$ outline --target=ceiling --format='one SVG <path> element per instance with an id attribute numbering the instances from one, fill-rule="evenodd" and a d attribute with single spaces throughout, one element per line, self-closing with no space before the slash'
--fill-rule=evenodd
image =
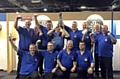
<path id="1" fill-rule="evenodd" d="M 47 12 L 69 12 L 73 11 L 71 12 L 76 11 L 111 11 L 111 8 L 114 8 L 114 11 L 120 11 L 120 0 L 0 0 L 0 12 L 46 12 L 47 9 Z M 81 6 L 86 6 L 86 9 L 85 7 L 81 8 Z M 31 2 L 33 1 L 38 1 L 36 2 Z"/>

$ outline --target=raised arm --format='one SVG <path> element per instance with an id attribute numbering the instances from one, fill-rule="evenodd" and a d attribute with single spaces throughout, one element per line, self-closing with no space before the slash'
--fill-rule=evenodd
<path id="1" fill-rule="evenodd" d="M 35 45 L 36 47 L 36 51 L 39 52 L 38 45 L 41 41 L 42 40 L 37 40 Z"/>
<path id="2" fill-rule="evenodd" d="M 54 27 L 46 33 L 49 35 L 51 35 L 56 28 L 57 27 Z"/>
<path id="3" fill-rule="evenodd" d="M 37 16 L 39 15 L 35 14 L 34 13 L 34 17 L 35 23 L 36 25 L 40 26 L 40 24 L 37 19 Z"/>
<path id="4" fill-rule="evenodd" d="M 110 33 L 108 33 L 108 36 L 110 36 L 111 40 L 113 43 L 114 44 L 118 43 L 116 42 L 118 41 L 114 38 L 116 37 L 112 37 L 114 36 Z"/>
<path id="5" fill-rule="evenodd" d="M 13 43 L 12 36 L 9 36 L 9 40 L 11 44 L 13 49 L 17 52 L 18 52 L 18 50 L 17 46 Z"/>
<path id="6" fill-rule="evenodd" d="M 66 38 L 70 37 L 69 33 L 63 28 L 62 31 L 62 36 L 64 36 Z"/>
<path id="7" fill-rule="evenodd" d="M 19 29 L 18 24 L 18 20 L 22 18 L 20 15 L 16 17 L 15 20 L 14 25 L 14 27 L 17 31 Z"/>

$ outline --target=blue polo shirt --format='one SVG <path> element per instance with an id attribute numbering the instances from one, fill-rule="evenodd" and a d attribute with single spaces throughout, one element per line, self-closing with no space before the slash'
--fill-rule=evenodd
<path id="1" fill-rule="evenodd" d="M 92 54 L 89 50 L 86 49 L 83 55 L 82 53 L 81 55 L 80 50 L 76 51 L 77 55 L 77 59 L 78 67 L 82 67 L 80 68 L 87 70 L 90 66 L 90 64 L 94 62 Z"/>
<path id="2" fill-rule="evenodd" d="M 98 43 L 98 55 L 102 57 L 112 57 L 113 55 L 113 44 L 111 40 L 110 35 L 109 37 L 106 33 L 106 35 L 100 34 L 98 40 L 97 39 Z M 111 35 L 114 37 L 115 37 L 113 34 Z"/>
<path id="3" fill-rule="evenodd" d="M 34 32 L 32 38 L 32 43 L 35 44 L 36 44 L 37 40 L 41 40 L 42 42 L 42 36 L 39 36 L 39 33 L 35 34 Z M 42 45 L 42 43 L 41 41 L 38 45 L 38 49 L 40 49 Z"/>
<path id="4" fill-rule="evenodd" d="M 73 33 L 72 29 L 67 26 L 64 26 L 66 31 L 69 33 L 70 37 L 69 36 L 68 40 L 72 40 L 73 42 L 73 50 L 77 51 L 78 49 L 79 51 L 79 42 L 80 42 L 82 38 L 82 34 L 81 31 L 78 30 L 74 32 Z"/>
<path id="5" fill-rule="evenodd" d="M 52 33 L 52 37 L 55 42 L 54 45 L 54 49 L 60 51 L 58 50 L 62 50 L 64 46 L 64 37 L 62 37 L 62 33 L 61 31 L 58 35 L 55 31 Z"/>
<path id="6" fill-rule="evenodd" d="M 40 58 L 37 52 L 34 56 L 31 56 L 29 52 L 28 51 L 18 50 L 18 53 L 16 53 L 20 56 L 22 56 L 22 60 L 20 72 L 19 73 L 23 75 L 27 75 L 34 71 L 37 71 L 38 70 L 38 66 L 40 61 Z"/>
<path id="7" fill-rule="evenodd" d="M 62 65 L 63 66 L 67 69 L 71 69 L 73 66 L 73 62 L 75 61 L 76 63 L 76 56 L 77 58 L 76 51 L 72 50 L 70 54 L 67 53 L 67 50 L 61 50 L 58 54 L 57 59 L 59 59 Z"/>
<path id="8" fill-rule="evenodd" d="M 44 72 L 51 72 L 54 67 L 55 69 L 55 67 L 57 63 L 57 58 L 58 52 L 57 51 L 53 51 L 51 54 L 48 50 L 40 50 L 40 52 L 44 57 Z"/>
<path id="9" fill-rule="evenodd" d="M 98 53 L 98 41 L 95 42 L 94 53 Z M 95 31 L 94 35 L 94 39 L 100 38 L 99 37 L 99 35 L 103 32 L 99 31 L 101 32 L 97 33 Z"/>
<path id="10" fill-rule="evenodd" d="M 34 30 L 33 30 L 31 27 L 29 31 L 24 27 L 20 27 L 20 25 L 18 30 L 17 30 L 19 34 L 19 49 L 26 50 L 28 51 L 29 50 L 29 46 L 32 42 L 32 38 Z"/>
<path id="11" fill-rule="evenodd" d="M 40 28 L 43 34 L 42 39 L 42 46 L 47 46 L 47 43 L 51 41 L 52 37 L 47 34 L 48 30 L 47 28 L 41 25 Z"/>
<path id="12" fill-rule="evenodd" d="M 86 50 L 87 49 L 91 51 L 91 40 L 89 34 L 92 32 L 90 31 L 89 30 L 85 36 L 85 40 L 84 41 L 86 46 Z M 83 33 L 82 36 L 83 38 Z M 81 31 L 82 33 L 82 30 Z"/>

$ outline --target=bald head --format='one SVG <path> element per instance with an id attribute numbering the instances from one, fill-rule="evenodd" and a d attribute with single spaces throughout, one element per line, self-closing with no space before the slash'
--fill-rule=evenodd
<path id="1" fill-rule="evenodd" d="M 72 40 L 68 40 L 67 45 L 67 49 L 71 50 L 73 46 L 73 41 Z"/>
<path id="2" fill-rule="evenodd" d="M 95 32 L 99 32 L 100 30 L 100 26 L 101 25 L 97 24 L 94 26 Z"/>

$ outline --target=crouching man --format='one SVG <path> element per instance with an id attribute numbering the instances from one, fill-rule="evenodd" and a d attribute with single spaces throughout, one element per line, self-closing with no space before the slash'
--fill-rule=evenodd
<path id="1" fill-rule="evenodd" d="M 36 48 L 34 44 L 30 44 L 29 47 L 29 51 L 26 51 L 18 49 L 16 45 L 15 46 L 13 42 L 11 37 L 10 35 L 9 40 L 13 48 L 17 53 L 18 51 L 17 55 L 22 56 L 22 60 L 21 67 L 19 74 L 20 74 L 20 79 L 39 79 L 38 69 L 38 65 L 40 60 L 40 55 L 37 55 L 40 53 L 36 53 Z"/>
<path id="2" fill-rule="evenodd" d="M 76 51 L 77 53 L 77 61 L 78 65 L 77 70 L 77 77 L 80 79 L 86 79 L 89 78 L 87 77 L 92 78 L 93 71 L 94 63 L 93 57 L 91 52 L 89 50 L 85 49 L 85 42 L 80 42 L 79 45 L 80 50 Z"/>

